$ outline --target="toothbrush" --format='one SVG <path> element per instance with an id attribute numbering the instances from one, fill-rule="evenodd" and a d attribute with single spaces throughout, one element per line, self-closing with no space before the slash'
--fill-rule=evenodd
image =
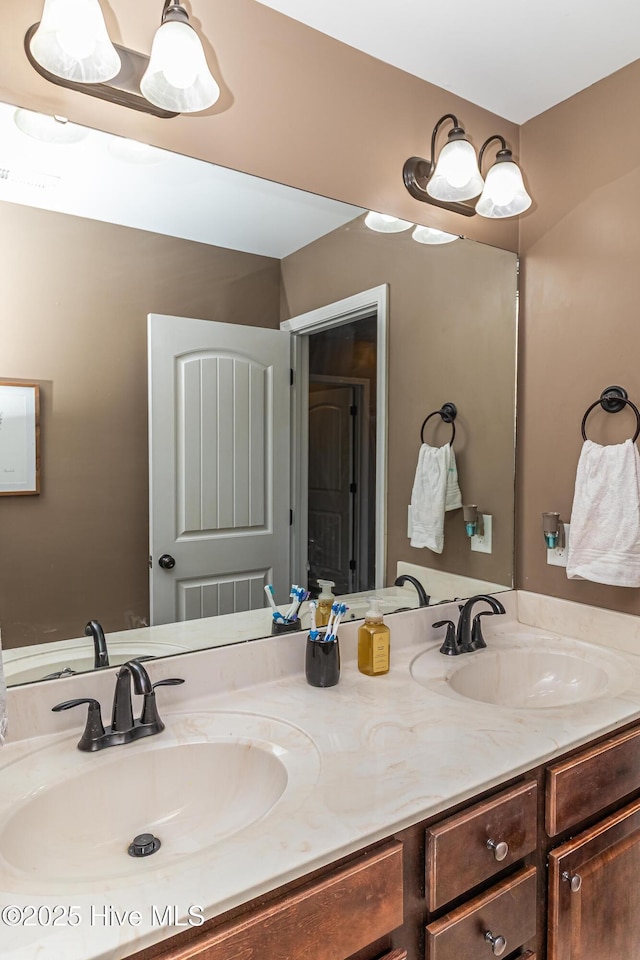
<path id="1" fill-rule="evenodd" d="M 269 584 L 264 586 L 264 591 L 267 597 L 270 606 L 274 614 L 279 614 L 275 601 L 274 592 L 274 588 L 272 584 Z"/>
<path id="2" fill-rule="evenodd" d="M 289 620 L 292 614 L 295 607 L 296 599 L 297 595 L 298 585 L 293 584 L 290 591 L 289 597 L 291 598 L 292 602 L 290 606 L 284 616 L 285 620 Z"/>
<path id="3" fill-rule="evenodd" d="M 294 598 L 292 603 L 285 616 L 286 621 L 296 619 L 299 608 L 302 602 L 308 597 L 308 593 L 303 587 L 299 587 L 296 585 L 293 589 Z"/>
<path id="4" fill-rule="evenodd" d="M 349 608 L 345 603 L 341 603 L 339 606 L 338 612 L 334 620 L 331 633 L 326 635 L 326 642 L 337 642 L 337 634 L 340 623 L 344 615 Z"/>
<path id="5" fill-rule="evenodd" d="M 333 631 L 333 626 L 335 618 L 339 611 L 340 605 L 338 602 L 333 602 L 331 609 L 331 613 L 328 620 L 325 638 L 327 642 L 332 635 Z"/>
<path id="6" fill-rule="evenodd" d="M 309 603 L 310 619 L 310 627 L 309 638 L 314 641 L 318 638 L 319 634 L 319 630 L 317 629 L 316 618 L 317 602 L 314 600 Z"/>

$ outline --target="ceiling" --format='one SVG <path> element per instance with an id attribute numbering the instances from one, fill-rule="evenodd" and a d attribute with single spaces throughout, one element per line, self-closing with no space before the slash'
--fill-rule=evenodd
<path id="1" fill-rule="evenodd" d="M 15 107 L 0 103 L 0 201 L 18 203 L 280 259 L 361 215 L 362 209 L 192 158 L 91 129 L 68 124 L 82 139 L 73 143 L 45 143 L 23 133 L 15 123 Z M 39 119 L 53 129 L 57 126 L 53 118 L 27 112 L 29 118 Z"/>
<path id="2" fill-rule="evenodd" d="M 460 96 L 507 119 L 521 124 L 640 57 L 640 5 L 629 0 L 510 0 L 450 0 L 439 4 L 420 0 L 258 0 L 265 5 L 360 50 Z"/>

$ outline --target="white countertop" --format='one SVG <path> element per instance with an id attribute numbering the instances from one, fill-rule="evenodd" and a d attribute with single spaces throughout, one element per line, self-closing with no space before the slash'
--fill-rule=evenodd
<path id="1" fill-rule="evenodd" d="M 89 769 L 154 744 L 179 742 L 188 728 L 202 739 L 218 736 L 248 716 L 257 738 L 295 743 L 306 759 L 299 789 L 286 791 L 265 817 L 200 854 L 163 867 L 162 850 L 147 861 L 132 861 L 144 869 L 139 879 L 113 879 L 58 894 L 52 881 L 31 889 L 0 857 L 0 938 L 3 960 L 118 960 L 180 931 L 151 923 L 152 909 L 174 906 L 182 919 L 190 906 L 200 906 L 206 919 L 432 815 L 640 716 L 640 618 L 519 593 L 502 594 L 508 616 L 488 618 L 483 625 L 488 645 L 499 634 L 526 634 L 530 640 L 557 636 L 579 656 L 583 640 L 596 639 L 628 673 L 627 689 L 567 707 L 520 709 L 498 707 L 422 686 L 409 675 L 415 656 L 438 644 L 430 624 L 458 612 L 454 603 L 389 617 L 392 644 L 391 671 L 385 676 L 372 678 L 359 674 L 355 660 L 356 623 L 341 630 L 342 668 L 339 686 L 327 689 L 311 688 L 304 679 L 304 637 L 293 635 L 168 659 L 147 665 L 153 680 L 182 675 L 189 683 L 157 693 L 166 729 L 162 735 L 97 754 L 81 754 L 74 749 L 84 720 L 80 711 L 52 715 L 49 707 L 72 696 L 97 695 L 107 718 L 113 685 L 113 670 L 10 690 L 11 741 L 0 752 L 0 850 L 5 827 L 22 796 L 34 795 L 60 765 Z M 2 906 L 76 906 L 80 924 L 12 926 L 2 922 Z M 112 910 L 141 912 L 142 925 L 120 922 Z M 434 672 L 448 668 L 449 658 L 434 658 Z"/>

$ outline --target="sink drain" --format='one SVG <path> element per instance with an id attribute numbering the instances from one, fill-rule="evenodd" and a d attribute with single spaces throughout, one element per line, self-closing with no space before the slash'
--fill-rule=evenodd
<path id="1" fill-rule="evenodd" d="M 141 858 L 149 856 L 155 853 L 161 847 L 161 841 L 149 833 L 136 836 L 128 848 L 128 854 L 132 857 L 137 858 Z"/>

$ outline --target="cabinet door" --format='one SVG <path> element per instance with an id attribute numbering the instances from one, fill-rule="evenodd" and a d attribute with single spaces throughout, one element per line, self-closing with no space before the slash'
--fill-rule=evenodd
<path id="1" fill-rule="evenodd" d="M 640 940 L 640 802 L 637 801 L 553 851 L 549 858 L 549 897 L 548 960 L 621 960 L 638 956 Z"/>

